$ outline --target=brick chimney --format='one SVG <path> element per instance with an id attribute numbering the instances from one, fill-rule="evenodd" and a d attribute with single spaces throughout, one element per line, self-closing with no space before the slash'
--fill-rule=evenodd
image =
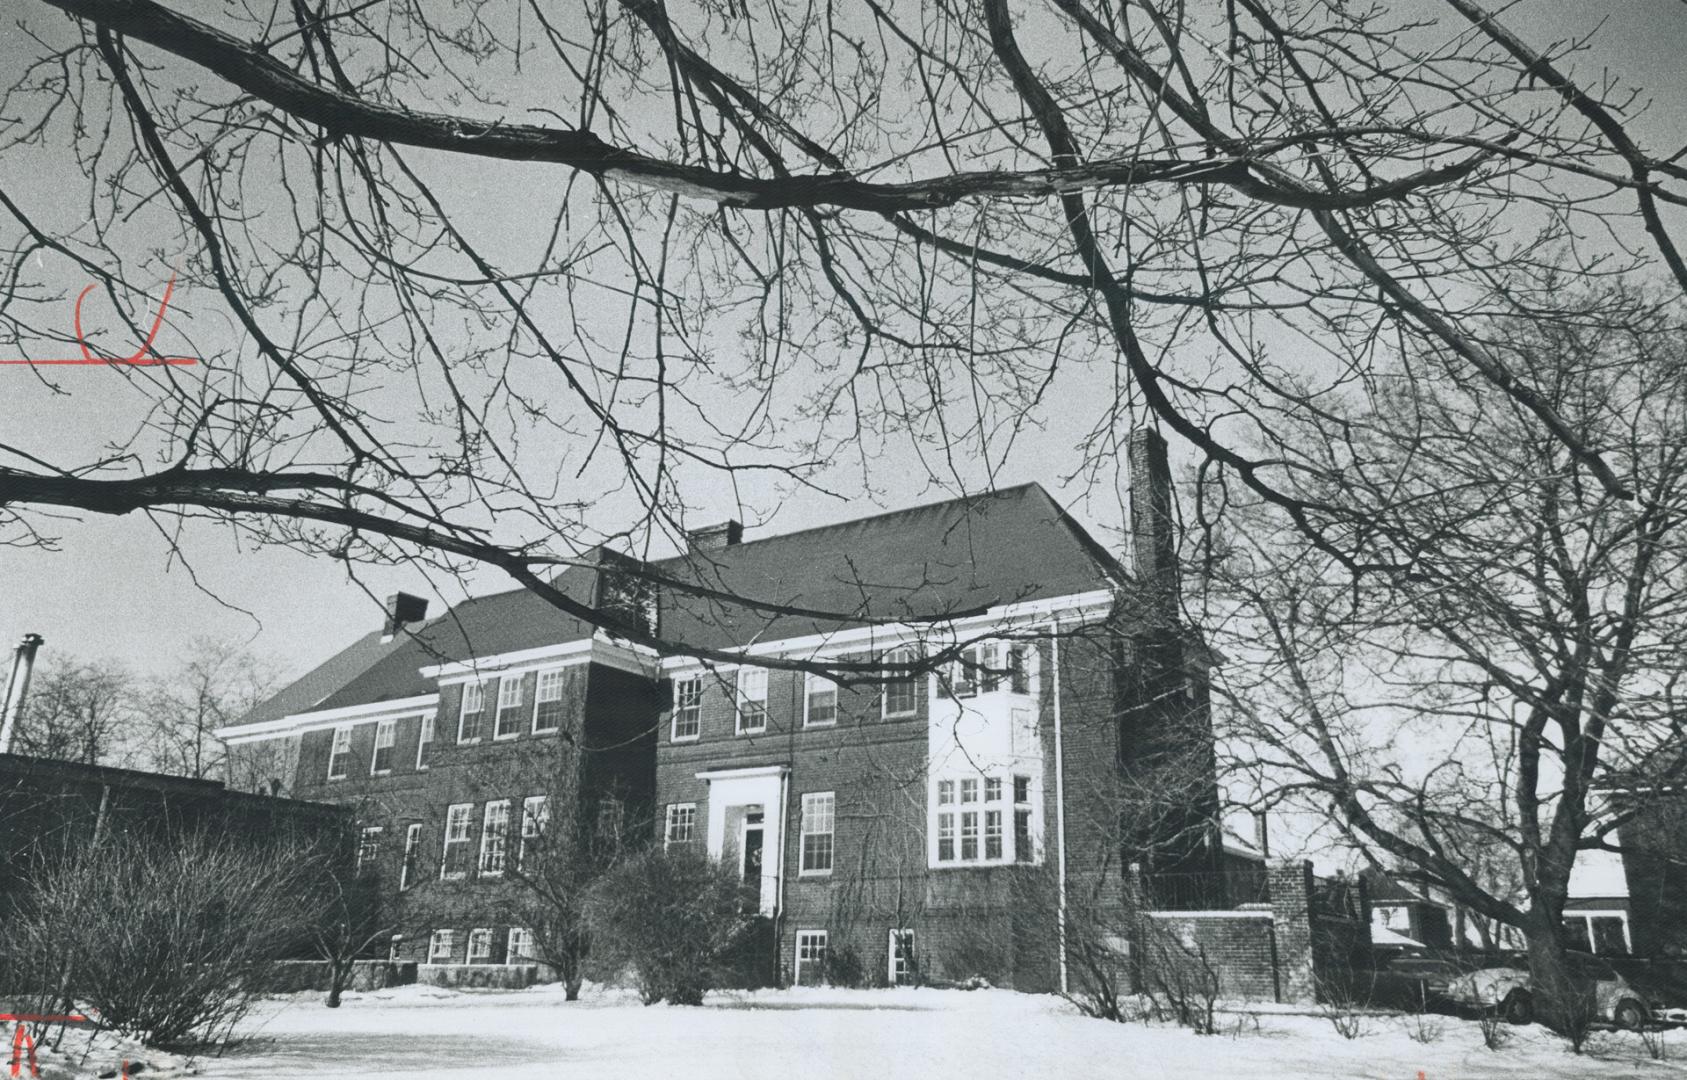
<path id="1" fill-rule="evenodd" d="M 721 549 L 739 544 L 742 538 L 743 526 L 736 520 L 729 519 L 723 522 L 698 528 L 687 532 L 688 548 L 690 552 L 703 552 Z"/>
<path id="2" fill-rule="evenodd" d="M 389 640 L 396 636 L 404 625 L 425 620 L 429 603 L 427 599 L 403 592 L 399 592 L 387 598 L 385 606 L 385 618 L 383 626 L 383 640 Z"/>
<path id="3" fill-rule="evenodd" d="M 1177 614 L 1180 588 L 1173 529 L 1170 476 L 1166 442 L 1157 432 L 1147 429 L 1138 429 L 1129 436 L 1128 445 L 1132 541 L 1135 573 L 1141 584 L 1153 594 L 1155 612 L 1173 619 Z"/>

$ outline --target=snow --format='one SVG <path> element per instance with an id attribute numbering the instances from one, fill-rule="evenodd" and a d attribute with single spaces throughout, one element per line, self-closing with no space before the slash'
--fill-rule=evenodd
<path id="1" fill-rule="evenodd" d="M 1392 946 L 1397 947 L 1426 948 L 1423 944 L 1385 926 L 1372 925 L 1371 937 L 1373 946 Z"/>
<path id="2" fill-rule="evenodd" d="M 618 1080 L 810 1080 L 817 1077 L 952 1077 L 961 1080 L 1028 1080 L 1040 1077 L 1127 1076 L 1144 1080 L 1197 1080 L 1230 1076 L 1276 1080 L 1399 1080 L 1463 1078 L 1546 1080 L 1687 1076 L 1687 1063 L 1649 1061 L 1637 1035 L 1597 1033 L 1581 1058 L 1540 1027 L 1510 1029 L 1510 1042 L 1498 1053 L 1485 1049 L 1474 1021 L 1436 1017 L 1442 1035 L 1426 1045 L 1409 1039 L 1405 1017 L 1374 1015 L 1363 1019 L 1364 1035 L 1346 1041 L 1320 1016 L 1276 1006 L 1234 1007 L 1219 1018 L 1223 1033 L 1205 1038 L 1165 1024 L 1116 1024 L 1084 1018 L 1061 999 L 994 990 L 840 990 L 820 988 L 710 994 L 704 1007 L 641 1006 L 628 992 L 591 987 L 580 1002 L 566 1002 L 559 987 L 542 986 L 520 991 L 470 991 L 414 986 L 347 996 L 343 1007 L 329 1011 L 316 995 L 293 995 L 260 1003 L 245 1031 L 248 1041 L 223 1057 L 196 1061 L 199 1076 L 235 1080 L 305 1075 L 322 1079 L 399 1077 L 415 1080 L 486 1078 L 614 1077 Z M 1687 1059 L 1687 1033 L 1671 1032 L 1670 1056 Z"/>

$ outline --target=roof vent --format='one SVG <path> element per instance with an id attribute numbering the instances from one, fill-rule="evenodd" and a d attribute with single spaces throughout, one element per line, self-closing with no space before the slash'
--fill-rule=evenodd
<path id="1" fill-rule="evenodd" d="M 739 544 L 742 540 L 743 526 L 739 521 L 730 519 L 721 523 L 698 528 L 687 532 L 688 549 L 693 552 L 700 552 L 721 549 Z"/>
<path id="2" fill-rule="evenodd" d="M 429 603 L 427 599 L 403 592 L 399 592 L 387 598 L 385 606 L 385 618 L 383 626 L 383 640 L 389 640 L 394 637 L 404 625 L 425 620 Z"/>

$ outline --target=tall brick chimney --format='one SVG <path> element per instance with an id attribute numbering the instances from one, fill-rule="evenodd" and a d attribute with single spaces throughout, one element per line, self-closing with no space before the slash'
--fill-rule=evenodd
<path id="1" fill-rule="evenodd" d="M 429 603 L 427 599 L 403 592 L 398 592 L 387 598 L 385 606 L 385 618 L 383 628 L 383 640 L 394 638 L 405 624 L 425 620 Z"/>
<path id="2" fill-rule="evenodd" d="M 1135 573 L 1142 586 L 1152 592 L 1154 609 L 1160 616 L 1176 619 L 1180 588 L 1173 529 L 1170 474 L 1165 439 L 1155 431 L 1142 428 L 1133 431 L 1128 440 L 1132 543 Z"/>
<path id="3" fill-rule="evenodd" d="M 688 548 L 691 552 L 702 552 L 721 549 L 741 543 L 743 527 L 737 520 L 729 519 L 720 523 L 702 527 L 687 532 Z"/>

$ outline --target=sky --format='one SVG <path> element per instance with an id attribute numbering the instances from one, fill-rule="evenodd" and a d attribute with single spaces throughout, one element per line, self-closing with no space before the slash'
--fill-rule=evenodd
<path id="1" fill-rule="evenodd" d="M 141 514 L 66 516 L 55 549 L 0 548 L 0 637 L 8 646 L 27 631 L 45 635 L 46 654 L 108 659 L 147 674 L 165 670 L 202 636 L 241 643 L 289 674 L 304 671 L 380 623 L 379 598 L 400 589 L 429 595 L 430 585 L 414 567 L 358 568 L 355 581 L 341 564 L 280 549 L 243 547 L 222 527 L 189 523 L 178 536 L 179 558 L 156 524 Z M 1657 101 L 1642 129 L 1650 148 L 1668 154 L 1687 144 L 1687 5 L 1677 0 L 1613 0 L 1607 4 L 1569 0 L 1526 0 L 1506 15 L 1509 23 L 1534 40 L 1579 32 L 1601 17 L 1606 21 L 1599 49 L 1577 63 L 1582 78 L 1605 63 L 1631 82 L 1651 89 Z M 69 460 L 102 442 L 108 432 L 128 429 L 145 405 L 145 389 L 101 368 L 69 369 L 54 393 L 24 369 L 0 367 L 0 420 L 24 446 L 39 446 L 48 432 L 64 446 Z M 755 491 L 752 504 L 760 520 L 747 538 L 800 529 L 932 500 L 923 472 L 900 452 L 873 464 L 877 499 L 846 501 L 813 492 Z M 1061 479 L 1077 470 L 1073 435 L 1055 423 L 1031 434 L 997 479 L 1003 486 L 1037 479 L 1115 550 L 1120 541 L 1124 504 L 1110 493 L 1083 503 L 1084 489 Z M 0 188 L 41 194 L 53 182 L 18 158 L 0 163 Z M 29 48 L 10 7 L 0 28 L 0 71 L 8 70 Z M 722 518 L 734 512 L 733 492 L 717 481 L 687 493 L 693 505 L 719 505 Z M 485 573 L 470 580 L 472 592 L 508 588 L 500 575 Z M 525 227 L 518 205 L 501 208 L 512 234 Z M 459 599 L 462 591 L 447 585 L 447 599 Z"/>

